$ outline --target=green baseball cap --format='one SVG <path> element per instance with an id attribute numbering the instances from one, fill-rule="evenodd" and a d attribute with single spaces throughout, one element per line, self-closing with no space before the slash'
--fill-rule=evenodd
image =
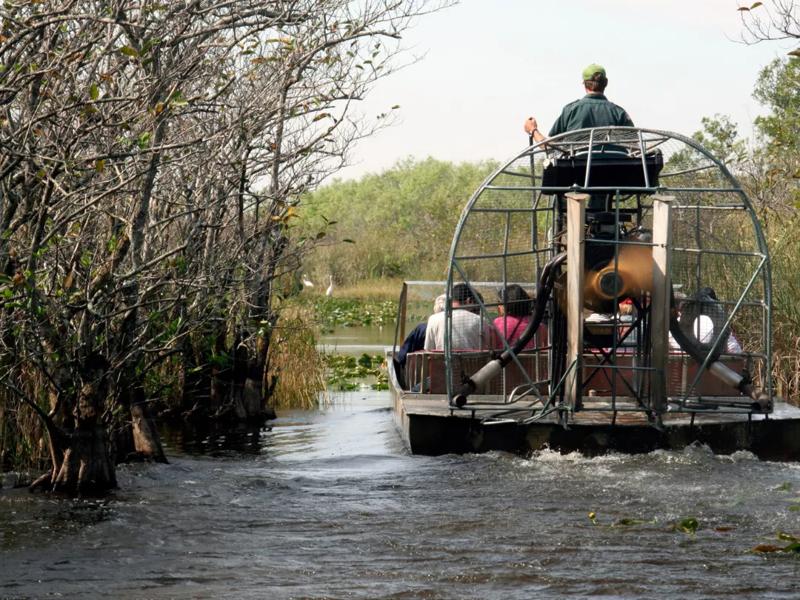
<path id="1" fill-rule="evenodd" d="M 582 73 L 583 81 L 591 80 L 593 76 L 597 73 L 601 73 L 603 77 L 606 77 L 606 72 L 604 67 L 598 64 L 591 64 L 585 68 Z"/>

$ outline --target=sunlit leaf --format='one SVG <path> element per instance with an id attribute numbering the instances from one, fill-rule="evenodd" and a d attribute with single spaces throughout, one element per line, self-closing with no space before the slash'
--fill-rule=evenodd
<path id="1" fill-rule="evenodd" d="M 98 85 L 94 82 L 90 87 L 89 93 L 92 100 L 98 100 L 100 94 Z"/>
<path id="2" fill-rule="evenodd" d="M 177 90 L 170 95 L 169 101 L 172 106 L 181 107 L 188 105 L 188 101 L 184 98 L 182 92 L 179 90 Z"/>
<path id="3" fill-rule="evenodd" d="M 139 148 L 143 150 L 149 147 L 151 136 L 151 132 L 144 132 L 137 138 L 137 144 Z"/>
<path id="4" fill-rule="evenodd" d="M 615 522 L 613 526 L 634 526 L 643 524 L 648 522 L 641 519 L 631 518 L 622 518 Z"/>

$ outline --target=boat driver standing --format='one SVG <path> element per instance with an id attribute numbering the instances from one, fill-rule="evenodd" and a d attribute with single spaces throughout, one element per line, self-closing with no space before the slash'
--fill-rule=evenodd
<path id="1" fill-rule="evenodd" d="M 565 132 L 585 128 L 609 126 L 634 126 L 632 121 L 627 112 L 621 107 L 609 101 L 603 93 L 608 82 L 605 69 L 601 65 L 591 64 L 583 70 L 582 76 L 586 93 L 584 97 L 565 106 L 561 114 L 550 130 L 548 138 Z M 547 139 L 538 129 L 538 124 L 535 118 L 531 116 L 524 123 L 524 129 L 537 143 Z"/>

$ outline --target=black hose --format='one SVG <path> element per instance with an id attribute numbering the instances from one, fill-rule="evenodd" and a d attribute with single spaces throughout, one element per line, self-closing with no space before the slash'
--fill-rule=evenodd
<path id="1" fill-rule="evenodd" d="M 454 404 L 459 407 L 463 407 L 467 402 L 468 397 L 496 375 L 512 361 L 514 356 L 520 353 L 536 333 L 545 315 L 548 301 L 555 283 L 557 269 L 566 261 L 566 252 L 562 252 L 548 262 L 543 268 L 537 287 L 536 298 L 532 318 L 523 332 L 513 346 L 504 351 L 499 357 L 489 362 L 467 379 L 453 399 Z"/>
<path id="2" fill-rule="evenodd" d="M 723 332 L 723 337 L 705 368 L 726 383 L 752 399 L 754 410 L 771 410 L 771 403 L 768 395 L 761 390 L 754 387 L 750 376 L 746 373 L 741 374 L 737 373 L 718 360 L 730 333 L 729 328 Z M 698 317 L 697 310 L 691 306 L 685 318 L 678 319 L 673 313 L 670 318 L 669 330 L 681 349 L 700 365 L 704 364 L 713 343 L 704 343 L 697 339 L 694 333 L 694 320 Z M 715 332 L 723 327 L 726 320 L 723 312 L 712 317 Z M 702 291 L 695 297 L 695 301 L 708 303 L 716 300 L 715 296 Z M 675 295 L 671 294 L 671 307 L 675 308 Z M 686 332 L 687 328 L 691 335 Z"/>
<path id="3" fill-rule="evenodd" d="M 534 336 L 545 315 L 547 303 L 551 295 L 555 282 L 557 269 L 566 261 L 566 252 L 556 256 L 544 266 L 537 287 L 537 295 L 532 318 L 525 330 L 513 346 L 506 350 L 497 358 L 489 362 L 467 379 L 453 399 L 453 404 L 459 408 L 465 406 L 469 396 L 499 374 L 527 344 Z M 713 374 L 755 401 L 753 409 L 769 410 L 771 406 L 767 395 L 753 386 L 750 377 L 745 374 L 738 374 L 718 361 L 719 354 L 715 352 L 706 368 Z M 703 343 L 694 336 L 688 335 L 678 318 L 671 315 L 669 329 L 680 348 L 701 365 L 705 362 L 710 345 Z M 671 293 L 671 307 L 675 307 L 675 296 Z M 711 297 L 699 299 L 706 302 L 715 300 Z M 726 341 L 728 335 L 724 335 L 725 339 L 721 340 L 719 346 Z M 713 319 L 716 328 L 719 319 Z"/>
<path id="4" fill-rule="evenodd" d="M 678 323 L 687 341 L 695 354 L 702 353 L 705 361 L 705 355 L 711 353 L 710 362 L 715 362 L 725 350 L 730 333 L 730 328 L 725 327 L 728 317 L 727 312 L 722 304 L 717 301 L 716 295 L 713 289 L 708 287 L 699 289 L 691 298 L 685 299 L 681 308 L 681 314 Z M 699 339 L 698 322 L 699 317 L 705 317 L 711 320 L 713 335 L 711 340 L 705 341 Z M 714 347 L 714 343 L 720 331 L 722 339 Z"/>

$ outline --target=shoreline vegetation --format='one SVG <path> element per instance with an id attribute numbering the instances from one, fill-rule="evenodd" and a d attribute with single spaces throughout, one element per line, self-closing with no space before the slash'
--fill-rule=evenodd
<path id="1" fill-rule="evenodd" d="M 450 0 L 404 0 L 388 3 L 356 3 L 338 0 L 307 10 L 295 3 L 243 0 L 231 3 L 115 3 L 97 14 L 82 3 L 12 2 L 0 6 L 0 106 L 0 469 L 44 469 L 33 489 L 70 495 L 101 495 L 116 487 L 116 464 L 136 460 L 167 461 L 154 418 L 227 427 L 264 422 L 274 415 L 273 395 L 311 343 L 307 329 L 292 320 L 290 299 L 302 289 L 300 274 L 304 256 L 328 237 L 328 225 L 296 233 L 298 207 L 307 193 L 340 169 L 354 144 L 390 123 L 392 108 L 376 120 L 357 115 L 353 98 L 362 98 L 403 63 L 403 33 L 418 19 L 451 5 Z M 317 373 L 303 371 L 309 391 L 320 382 Z"/>
<path id="2" fill-rule="evenodd" d="M 290 408 L 312 409 L 318 406 L 321 393 L 324 399 L 328 391 L 348 391 L 358 389 L 363 383 L 376 390 L 388 389 L 384 356 L 365 354 L 358 356 L 322 352 L 317 347 L 320 336 L 337 328 L 366 327 L 394 327 L 397 311 L 397 293 L 402 283 L 398 280 L 380 280 L 371 282 L 365 282 L 339 290 L 336 297 L 328 297 L 317 292 L 303 292 L 292 300 L 292 306 L 281 321 L 282 333 L 278 333 L 277 349 L 273 363 L 275 370 L 281 374 L 274 393 L 272 405 L 275 409 Z"/>

